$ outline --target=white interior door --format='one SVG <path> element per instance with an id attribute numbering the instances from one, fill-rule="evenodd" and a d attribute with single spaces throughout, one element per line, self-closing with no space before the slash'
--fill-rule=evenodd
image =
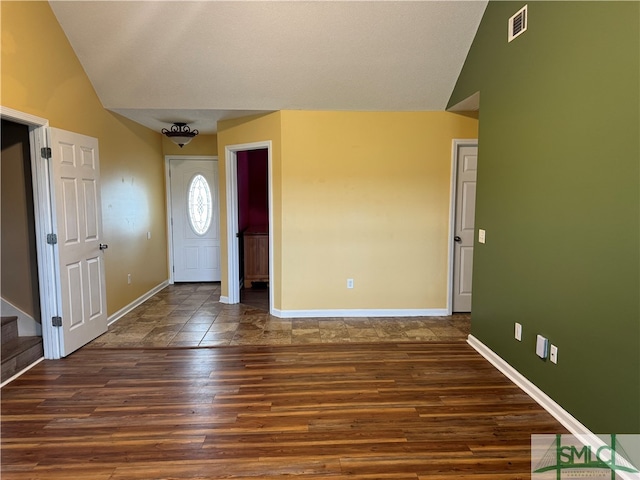
<path id="1" fill-rule="evenodd" d="M 91 137 L 51 128 L 52 154 L 52 187 L 55 200 L 55 221 L 57 237 L 57 264 L 60 283 L 59 293 L 62 324 L 60 342 L 62 356 L 66 356 L 95 338 L 107 330 L 106 293 L 102 240 L 102 226 L 98 140 Z"/>
<path id="2" fill-rule="evenodd" d="M 477 145 L 459 145 L 457 153 L 456 176 L 456 197 L 454 243 L 453 307 L 453 312 L 470 312 L 472 300 L 472 280 L 474 237 L 474 229 L 477 169 Z"/>
<path id="3" fill-rule="evenodd" d="M 205 282 L 221 280 L 220 257 L 220 238 L 218 192 L 218 165 L 216 160 L 171 159 L 169 163 L 170 169 L 172 243 L 173 253 L 173 277 L 175 282 Z"/>

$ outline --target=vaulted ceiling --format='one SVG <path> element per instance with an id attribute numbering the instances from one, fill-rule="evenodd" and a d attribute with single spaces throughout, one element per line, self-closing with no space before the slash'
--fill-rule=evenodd
<path id="1" fill-rule="evenodd" d="M 160 0 L 126 1 L 68 1 L 50 0 L 50 4 L 105 108 L 113 111 L 158 131 L 176 121 L 183 121 L 205 133 L 215 133 L 217 120 L 285 109 L 324 110 L 401 111 L 444 110 L 486 7 L 487 1 L 168 1 Z"/>

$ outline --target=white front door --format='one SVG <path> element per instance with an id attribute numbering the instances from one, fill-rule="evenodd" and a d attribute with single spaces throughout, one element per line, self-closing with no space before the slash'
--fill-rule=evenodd
<path id="1" fill-rule="evenodd" d="M 171 222 L 173 257 L 173 277 L 175 282 L 200 282 L 221 281 L 220 259 L 220 238 L 218 192 L 218 160 L 171 159 L 169 163 L 170 172 Z"/>
<path id="2" fill-rule="evenodd" d="M 457 179 L 456 184 L 456 197 L 454 243 L 453 312 L 470 312 L 472 296 L 472 270 L 473 264 L 474 230 L 476 187 L 477 161 L 477 145 L 467 145 L 458 145 L 456 168 Z"/>
<path id="3" fill-rule="evenodd" d="M 107 330 L 106 293 L 104 263 L 102 245 L 102 225 L 98 139 L 53 128 L 51 132 L 52 152 L 52 186 L 55 203 L 55 220 L 57 239 L 57 265 L 60 284 L 59 288 L 61 320 L 62 320 L 60 341 L 61 355 L 66 356 L 103 333 Z"/>

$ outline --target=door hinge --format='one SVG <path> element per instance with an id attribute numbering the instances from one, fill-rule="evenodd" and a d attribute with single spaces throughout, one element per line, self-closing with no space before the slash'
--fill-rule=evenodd
<path id="1" fill-rule="evenodd" d="M 52 156 L 52 149 L 49 147 L 42 147 L 41 150 L 41 157 L 45 159 L 50 159 Z"/>
<path id="2" fill-rule="evenodd" d="M 52 318 L 52 325 L 55 327 L 62 327 L 62 318 L 59 316 L 55 316 L 53 317 Z"/>
<path id="3" fill-rule="evenodd" d="M 54 233 L 50 233 L 52 234 L 47 234 L 47 244 L 54 245 L 58 244 L 57 243 L 57 235 Z"/>
<path id="4" fill-rule="evenodd" d="M 172 266 L 172 270 L 175 274 L 175 266 Z"/>

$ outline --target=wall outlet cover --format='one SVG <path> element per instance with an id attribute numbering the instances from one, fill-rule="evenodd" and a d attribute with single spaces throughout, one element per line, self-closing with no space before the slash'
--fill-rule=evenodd
<path id="1" fill-rule="evenodd" d="M 523 340 L 522 339 L 522 326 L 521 324 L 516 322 L 515 325 L 515 339 L 519 341 Z"/>
<path id="2" fill-rule="evenodd" d="M 536 353 L 540 358 L 545 359 L 547 358 L 548 354 L 548 343 L 549 345 L 548 339 L 540 335 L 537 335 L 536 348 Z"/>
<path id="3" fill-rule="evenodd" d="M 553 345 L 550 345 L 550 352 L 549 357 L 551 362 L 555 364 L 557 364 L 558 360 L 558 350 L 557 346 Z"/>

